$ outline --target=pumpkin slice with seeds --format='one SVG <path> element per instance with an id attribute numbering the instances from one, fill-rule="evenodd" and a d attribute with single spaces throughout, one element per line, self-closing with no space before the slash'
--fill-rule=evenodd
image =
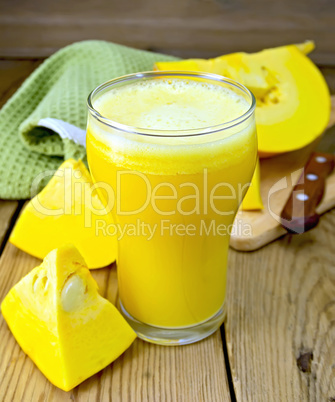
<path id="1" fill-rule="evenodd" d="M 66 245 L 52 251 L 47 255 L 42 264 L 34 269 L 12 288 L 5 298 L 1 306 L 2 313 L 11 331 L 24 352 L 28 355 L 47 378 L 55 385 L 65 391 L 69 391 L 83 381 L 108 365 L 118 357 L 129 347 L 137 336 L 113 304 L 99 295 L 97 285 L 79 252 L 71 245 Z"/>

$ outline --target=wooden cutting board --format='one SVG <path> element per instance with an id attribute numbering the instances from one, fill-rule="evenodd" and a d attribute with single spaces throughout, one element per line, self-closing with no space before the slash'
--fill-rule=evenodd
<path id="1" fill-rule="evenodd" d="M 303 168 L 307 162 L 311 154 L 315 149 L 320 140 L 319 139 L 304 148 L 299 150 L 271 158 L 261 160 L 261 194 L 264 206 L 264 210 L 260 211 L 245 211 L 239 210 L 234 223 L 234 229 L 231 236 L 230 245 L 233 249 L 244 251 L 250 251 L 258 249 L 287 233 L 286 229 L 282 227 L 279 221 L 280 214 L 301 174 Z M 317 208 L 317 213 L 322 214 L 335 206 L 335 170 L 327 179 L 325 193 L 321 202 Z M 332 95 L 332 109 L 329 127 L 335 125 L 335 97 Z M 279 189 L 286 182 L 285 188 Z"/>

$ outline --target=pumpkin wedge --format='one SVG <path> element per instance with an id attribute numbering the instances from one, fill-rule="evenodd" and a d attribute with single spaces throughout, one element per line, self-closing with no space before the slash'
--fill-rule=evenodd
<path id="1" fill-rule="evenodd" d="M 264 209 L 264 207 L 260 192 L 260 163 L 258 158 L 257 161 L 255 169 L 250 185 L 242 202 L 241 210 L 260 210 Z"/>
<path id="2" fill-rule="evenodd" d="M 10 242 L 22 250 L 36 257 L 42 259 L 52 250 L 66 243 L 74 244 L 82 255 L 90 269 L 104 267 L 116 260 L 117 244 L 116 237 L 110 235 L 107 229 L 113 222 L 111 214 L 106 211 L 95 189 L 89 173 L 83 162 L 69 159 L 61 165 L 44 189 L 27 204 L 18 220 L 10 237 Z"/>
<path id="3" fill-rule="evenodd" d="M 108 365 L 118 357 L 129 347 L 136 337 L 135 333 L 114 306 L 110 302 L 99 295 L 97 289 L 97 284 L 91 275 L 82 257 L 72 245 L 66 245 L 49 253 L 41 265 L 35 268 L 10 290 L 1 305 L 2 313 L 11 331 L 24 352 L 28 355 L 47 378 L 55 385 L 63 390 L 68 391 L 83 381 Z"/>
<path id="4" fill-rule="evenodd" d="M 257 100 L 256 115 L 259 153 L 261 157 L 269 156 L 295 150 L 303 147 L 314 141 L 324 130 L 328 124 L 330 113 L 330 94 L 326 83 L 321 73 L 311 60 L 305 55 L 315 48 L 313 42 L 306 42 L 302 44 L 285 46 L 264 50 L 254 54 L 242 53 L 235 53 L 208 60 L 195 59 L 176 62 L 162 62 L 156 63 L 155 68 L 159 70 L 182 70 L 211 72 L 231 78 L 243 84 L 253 92 Z"/>

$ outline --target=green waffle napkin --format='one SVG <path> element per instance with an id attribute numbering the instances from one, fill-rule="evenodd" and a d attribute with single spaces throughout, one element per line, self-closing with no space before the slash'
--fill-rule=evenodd
<path id="1" fill-rule="evenodd" d="M 70 45 L 60 50 L 43 62 L 31 75 L 0 111 L 0 198 L 11 199 L 22 199 L 31 198 L 32 183 L 38 183 L 38 189 L 42 188 L 50 178 L 50 170 L 56 170 L 65 159 L 72 158 L 85 158 L 85 148 L 69 139 L 63 139 L 51 129 L 37 126 L 42 119 L 52 118 L 64 121 L 82 129 L 86 128 L 87 110 L 86 101 L 89 93 L 102 82 L 122 75 L 136 72 L 152 70 L 155 62 L 160 61 L 176 60 L 173 57 L 130 48 L 115 44 L 102 41 L 85 41 Z M 45 179 L 40 180 L 43 175 Z"/>

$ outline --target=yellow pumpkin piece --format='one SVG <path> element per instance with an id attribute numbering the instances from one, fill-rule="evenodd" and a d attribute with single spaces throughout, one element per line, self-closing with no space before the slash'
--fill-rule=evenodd
<path id="1" fill-rule="evenodd" d="M 186 70 L 191 63 L 193 72 L 197 63 L 198 71 L 212 72 L 231 78 L 245 85 L 254 93 L 257 102 L 256 109 L 256 120 L 258 136 L 258 149 L 261 157 L 292 151 L 303 147 L 314 141 L 325 129 L 329 121 L 331 104 L 329 91 L 326 83 L 321 73 L 311 60 L 305 55 L 314 49 L 314 42 L 306 42 L 303 44 L 283 46 L 251 54 L 243 53 L 233 53 L 209 60 L 205 63 L 197 59 L 189 61 L 172 62 L 156 63 L 156 69 L 171 70 L 170 65 L 173 69 Z"/>
<path id="2" fill-rule="evenodd" d="M 82 161 L 76 161 L 70 158 L 61 165 L 44 189 L 27 204 L 18 220 L 10 237 L 10 242 L 22 250 L 34 256 L 42 259 L 52 250 L 66 243 L 74 244 L 82 255 L 90 269 L 99 268 L 107 265 L 116 260 L 117 244 L 116 237 L 109 235 L 107 229 L 113 222 L 111 214 L 107 214 L 99 198 L 96 190 L 92 190 L 93 183 L 89 173 Z"/>
<path id="3" fill-rule="evenodd" d="M 55 385 L 65 391 L 69 391 L 83 381 L 108 365 L 118 357 L 129 347 L 137 336 L 115 307 L 110 302 L 99 295 L 97 289 L 97 284 L 88 270 L 82 257 L 74 247 L 69 244 L 49 253 L 42 264 L 34 269 L 9 291 L 1 306 L 2 313 L 11 331 L 24 352 L 28 355 L 47 378 Z"/>
<path id="4" fill-rule="evenodd" d="M 295 45 L 302 53 L 306 55 L 312 52 L 315 48 L 315 43 L 312 41 L 306 41 L 303 43 L 299 44 L 295 44 Z"/>
<path id="5" fill-rule="evenodd" d="M 256 165 L 253 177 L 249 188 L 242 202 L 242 210 L 259 210 L 264 209 L 264 207 L 261 196 L 260 191 L 260 165 L 259 160 L 258 158 Z"/>

